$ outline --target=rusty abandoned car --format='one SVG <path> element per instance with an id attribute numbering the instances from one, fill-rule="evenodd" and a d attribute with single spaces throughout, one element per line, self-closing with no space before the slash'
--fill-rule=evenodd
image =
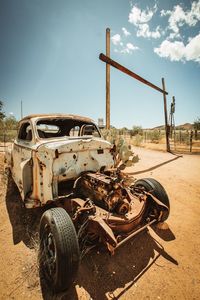
<path id="1" fill-rule="evenodd" d="M 136 234 L 154 223 L 163 222 L 168 218 L 170 206 L 168 196 L 160 183 L 150 177 L 130 182 L 130 178 L 123 171 L 123 163 L 119 163 L 119 158 L 114 145 L 102 138 L 101 134 L 97 126 L 91 119 L 73 115 L 51 114 L 53 115 L 33 115 L 25 117 L 20 121 L 18 135 L 6 157 L 12 176 L 19 190 L 23 203 L 28 210 L 51 203 L 53 207 L 45 211 L 40 222 L 40 260 L 46 279 L 51 285 L 55 291 L 64 291 L 71 285 L 77 273 L 80 260 L 80 253 L 86 249 L 90 249 L 98 244 L 103 244 L 112 255 L 116 249 L 125 243 Z M 117 159 L 118 163 L 116 168 Z"/>

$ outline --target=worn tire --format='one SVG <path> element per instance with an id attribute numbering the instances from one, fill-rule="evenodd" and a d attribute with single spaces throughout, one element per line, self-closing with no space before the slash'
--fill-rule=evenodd
<path id="1" fill-rule="evenodd" d="M 170 204 L 168 196 L 163 186 L 156 180 L 152 178 L 143 178 L 145 179 L 140 179 L 135 182 L 134 187 L 136 187 L 140 186 L 144 187 L 146 191 L 151 191 L 153 196 L 154 196 L 159 200 L 165 205 L 168 207 L 168 210 L 164 208 L 160 209 L 162 208 L 154 202 L 152 200 L 150 206 L 148 209 L 151 210 L 152 205 L 156 208 L 158 212 L 162 211 L 163 213 L 162 217 L 160 221 L 163 222 L 168 218 L 170 211 Z"/>
<path id="2" fill-rule="evenodd" d="M 40 245 L 39 258 L 41 274 L 43 274 L 43 277 L 47 283 L 51 286 L 53 290 L 57 292 L 61 292 L 69 288 L 69 287 L 73 282 L 77 273 L 78 269 L 80 256 L 77 235 L 74 226 L 70 217 L 66 211 L 62 208 L 53 208 L 46 211 L 42 216 L 40 223 Z"/>

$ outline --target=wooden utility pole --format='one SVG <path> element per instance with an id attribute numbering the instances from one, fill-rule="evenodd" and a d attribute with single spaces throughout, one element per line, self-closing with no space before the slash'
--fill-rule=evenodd
<path id="1" fill-rule="evenodd" d="M 106 129 L 110 129 L 110 66 L 107 62 L 106 67 Z M 106 30 L 106 56 L 110 57 L 110 30 L 108 27 Z"/>
<path id="2" fill-rule="evenodd" d="M 23 103 L 21 99 L 21 120 L 23 117 Z"/>
<path id="3" fill-rule="evenodd" d="M 167 117 L 167 103 L 166 99 L 165 86 L 165 82 L 163 77 L 162 80 L 162 85 L 163 89 L 164 93 L 163 91 L 164 108 L 165 124 L 166 141 L 166 148 L 167 152 L 170 152 L 169 134 L 168 118 Z"/>

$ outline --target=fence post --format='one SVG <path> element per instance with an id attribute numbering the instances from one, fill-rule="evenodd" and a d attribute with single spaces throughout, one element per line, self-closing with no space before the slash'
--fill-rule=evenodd
<path id="1" fill-rule="evenodd" d="M 193 135 L 193 131 L 191 131 L 190 134 L 190 152 L 192 152 L 192 143 Z"/>
<path id="2" fill-rule="evenodd" d="M 197 140 L 197 129 L 195 129 L 195 140 Z"/>
<path id="3" fill-rule="evenodd" d="M 176 139 L 177 141 L 176 136 L 176 131 L 174 129 L 174 150 L 176 150 Z"/>
<path id="4" fill-rule="evenodd" d="M 182 142 L 182 133 L 180 129 L 179 133 L 180 145 Z"/>
<path id="5" fill-rule="evenodd" d="M 4 131 L 3 139 L 4 147 L 3 146 L 5 152 L 6 150 L 6 136 Z"/>

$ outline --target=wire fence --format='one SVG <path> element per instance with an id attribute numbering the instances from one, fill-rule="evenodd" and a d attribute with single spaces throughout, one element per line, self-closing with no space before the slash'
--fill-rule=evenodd
<path id="1" fill-rule="evenodd" d="M 177 130 L 179 131 L 175 131 L 170 137 L 170 142 L 172 150 L 179 151 L 187 151 L 191 153 L 198 152 L 200 152 L 200 131 L 194 130 L 196 131 L 190 130 L 191 131 L 187 130 L 183 131 L 184 130 Z"/>
<path id="2" fill-rule="evenodd" d="M 200 131 L 186 130 L 175 130 L 177 131 L 171 133 L 170 136 L 170 148 L 172 151 L 194 153 L 200 153 Z M 137 146 L 143 146 L 152 144 L 157 145 L 158 150 L 159 149 L 165 149 L 166 142 L 165 135 L 165 131 L 163 130 L 150 130 L 146 131 L 143 131 L 143 134 L 139 136 L 137 135 L 133 137 L 132 136 L 133 143 Z M 156 149 L 156 146 L 152 147 Z"/>
<path id="3" fill-rule="evenodd" d="M 159 129 L 151 130 L 141 130 L 138 134 L 133 134 L 131 130 L 127 130 L 121 131 L 123 130 L 110 129 L 111 137 L 113 134 L 117 139 L 121 137 L 125 139 L 131 145 L 165 151 L 166 149 L 166 143 L 165 130 L 157 130 Z M 200 131 L 186 130 L 177 130 L 170 134 L 170 149 L 173 151 L 185 153 L 200 153 Z M 103 133 L 104 137 L 106 138 L 107 132 Z"/>
<path id="4" fill-rule="evenodd" d="M 118 137 L 122 137 L 126 139 L 128 143 L 137 146 L 145 147 L 146 146 L 152 147 L 154 149 L 165 150 L 165 130 L 141 130 L 140 134 L 132 135 L 131 131 L 127 131 L 123 132 L 119 130 L 115 129 L 114 135 L 115 133 Z M 170 147 L 172 151 L 196 153 L 200 153 L 200 131 L 186 130 L 177 130 L 170 135 Z M 17 135 L 17 129 L 11 129 L 13 130 L 0 131 L 0 152 L 5 152 L 6 148 L 10 143 L 14 141 L 14 140 Z M 112 135 L 112 129 L 111 132 Z"/>
<path id="5" fill-rule="evenodd" d="M 10 129 L 12 130 L 8 130 L 4 131 L 5 130 L 0 131 L 0 152 L 5 152 L 7 147 L 10 143 L 14 141 L 14 140 L 17 135 L 17 129 Z"/>

